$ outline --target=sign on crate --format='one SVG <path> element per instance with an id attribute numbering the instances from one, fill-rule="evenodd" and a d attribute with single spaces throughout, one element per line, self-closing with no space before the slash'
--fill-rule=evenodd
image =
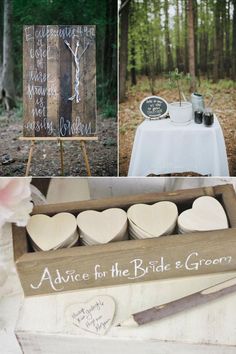
<path id="1" fill-rule="evenodd" d="M 120 197 L 101 200 L 94 200 L 52 205 L 42 205 L 34 208 L 33 215 L 44 214 L 50 216 L 66 211 L 77 215 L 87 210 L 101 211 L 111 208 L 119 208 L 126 210 L 136 204 L 152 204 L 166 200 L 176 204 L 179 211 L 185 211 L 189 209 L 197 198 L 205 196 L 214 196 L 223 206 L 229 222 L 229 229 L 195 232 L 188 232 L 181 235 L 168 235 L 162 237 L 114 242 L 92 246 L 79 246 L 44 252 L 33 252 L 29 247 L 28 236 L 25 228 L 13 226 L 13 236 L 14 254 L 18 272 L 25 296 L 31 296 L 56 293 L 89 288 L 111 286 L 180 277 L 236 271 L 236 202 L 234 188 L 230 185 L 217 186 L 177 191 L 169 193 L 155 193 Z"/>
<path id="2" fill-rule="evenodd" d="M 23 35 L 23 82 L 24 114 L 23 133 L 25 137 L 51 137 L 88 136 L 96 133 L 96 72 L 95 49 L 95 26 L 70 26 L 52 25 L 48 26 L 36 25 L 31 26 L 24 26 Z"/>

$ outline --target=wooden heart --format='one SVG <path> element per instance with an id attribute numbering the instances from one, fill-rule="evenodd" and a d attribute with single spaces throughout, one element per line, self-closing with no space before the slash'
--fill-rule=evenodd
<path id="1" fill-rule="evenodd" d="M 103 335 L 107 332 L 111 325 L 114 317 L 115 311 L 115 303 L 113 298 L 109 296 L 98 296 L 92 299 L 86 303 L 79 303 L 71 305 L 66 309 L 66 318 L 69 322 L 83 330 L 88 331 L 94 333 L 98 335 Z"/>
<path id="2" fill-rule="evenodd" d="M 71 237 L 76 234 L 77 225 L 75 216 L 69 213 L 59 213 L 52 217 L 41 214 L 33 215 L 30 219 L 26 227 L 29 235 L 33 242 L 40 250 L 45 251 L 58 248 L 62 244 L 66 243 L 67 240 L 71 242 Z"/>
<path id="3" fill-rule="evenodd" d="M 127 227 L 127 215 L 125 211 L 121 209 L 117 208 L 111 208 L 101 212 L 90 210 L 82 212 L 77 216 L 77 223 L 82 236 L 86 240 L 87 236 L 91 244 L 104 244 L 113 241 L 118 241 L 123 239 L 126 233 Z"/>
<path id="4" fill-rule="evenodd" d="M 204 231 L 222 229 L 228 228 L 228 223 L 226 214 L 222 206 L 218 201 L 218 200 L 212 197 L 208 196 L 198 197 L 193 203 L 192 208 L 193 209 L 189 209 L 181 213 L 178 219 L 178 225 L 182 232 L 200 231 Z"/>
<path id="5" fill-rule="evenodd" d="M 154 237 L 157 237 L 165 234 L 174 227 L 178 216 L 178 212 L 177 207 L 174 203 L 166 201 L 162 201 L 154 204 L 153 205 L 139 204 L 134 205 L 129 208 L 127 214 L 129 220 L 139 228 L 146 232 Z"/>

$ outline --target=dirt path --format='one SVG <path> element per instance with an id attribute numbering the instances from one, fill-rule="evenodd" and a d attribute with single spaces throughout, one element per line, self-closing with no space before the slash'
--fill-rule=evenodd
<path id="1" fill-rule="evenodd" d="M 143 121 L 143 119 L 139 111 L 139 105 L 143 98 L 151 95 L 150 91 L 139 91 L 135 92 L 130 90 L 127 101 L 124 103 L 120 104 L 119 122 L 120 130 L 120 142 L 119 146 L 120 162 L 120 176 L 125 176 L 127 175 L 134 138 L 137 126 Z M 229 89 L 216 89 L 214 91 L 215 96 L 212 108 L 217 115 L 222 127 L 225 139 L 230 173 L 231 176 L 236 176 L 236 89 L 231 88 Z M 169 102 L 178 100 L 178 97 L 174 89 L 160 89 L 156 94 L 168 100 Z M 184 173 L 180 175 L 187 175 Z"/>
<path id="2" fill-rule="evenodd" d="M 21 141 L 18 139 L 22 134 L 22 120 L 15 115 L 11 115 L 10 117 L 0 116 L 0 176 L 23 176 L 25 172 L 30 143 Z M 99 115 L 97 127 L 98 129 L 98 142 L 87 142 L 87 150 L 90 162 L 91 170 L 93 176 L 117 176 L 117 123 L 113 118 L 106 119 Z M 38 142 L 34 151 L 30 174 L 33 176 L 55 176 L 60 175 L 60 151 L 57 142 Z M 64 146 L 65 176 L 87 176 L 84 162 L 82 156 L 79 142 L 65 142 Z M 8 165 L 2 165 L 2 158 L 5 154 L 9 154 L 14 162 Z"/>

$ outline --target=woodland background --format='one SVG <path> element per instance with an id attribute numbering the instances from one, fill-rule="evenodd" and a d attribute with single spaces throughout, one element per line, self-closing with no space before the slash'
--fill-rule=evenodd
<path id="1" fill-rule="evenodd" d="M 190 92 L 197 91 L 205 95 L 209 93 L 214 95 L 213 110 L 217 115 L 223 128 L 226 144 L 231 175 L 236 175 L 236 144 L 235 140 L 236 122 L 236 0 L 122 0 L 120 11 L 120 129 L 120 175 L 127 174 L 134 136 L 137 125 L 141 123 L 142 119 L 138 108 L 141 101 L 144 97 L 153 94 L 160 95 L 169 102 L 179 100 L 176 88 L 170 84 L 169 73 L 177 69 L 184 77 L 182 84 L 184 93 L 188 97 Z"/>
<path id="2" fill-rule="evenodd" d="M 18 138 L 22 133 L 22 91 L 22 61 L 23 57 L 22 38 L 23 25 L 29 25 L 33 24 L 48 25 L 60 24 L 69 25 L 77 24 L 84 25 L 96 25 L 97 102 L 98 108 L 98 130 L 99 142 L 95 144 L 91 143 L 89 152 L 93 162 L 92 173 L 96 175 L 116 175 L 117 147 L 116 140 L 117 85 L 117 1 L 110 0 L 0 0 L 0 142 L 0 160 L 9 153 L 12 164 L 0 167 L 0 175 L 22 175 L 27 159 L 28 146 L 24 143 L 19 144 Z M 47 156 L 58 155 L 57 149 L 50 143 L 41 144 L 34 154 L 39 164 L 30 172 L 34 175 L 57 175 L 59 171 L 57 167 L 59 161 L 51 161 Z M 72 175 L 85 174 L 84 165 L 78 166 L 79 150 L 70 144 L 71 148 L 64 147 L 70 156 L 67 167 L 68 173 Z M 44 166 L 42 171 L 40 167 L 42 162 Z"/>

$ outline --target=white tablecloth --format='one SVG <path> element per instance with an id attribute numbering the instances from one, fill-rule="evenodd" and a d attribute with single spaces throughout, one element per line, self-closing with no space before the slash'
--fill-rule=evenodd
<path id="1" fill-rule="evenodd" d="M 202 124 L 195 124 L 193 120 L 188 126 L 179 126 L 173 125 L 169 119 L 151 121 L 147 119 L 139 125 L 136 132 L 131 158 L 128 176 L 146 176 L 150 174 L 163 174 L 172 173 L 195 172 L 203 175 L 220 176 L 228 176 L 229 174 L 226 150 L 223 133 L 217 118 L 215 116 L 214 124 L 210 127 L 206 127 Z"/>

